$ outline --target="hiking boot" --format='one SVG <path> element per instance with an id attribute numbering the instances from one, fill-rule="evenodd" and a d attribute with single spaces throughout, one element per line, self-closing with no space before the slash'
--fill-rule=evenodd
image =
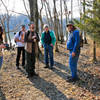
<path id="1" fill-rule="evenodd" d="M 25 65 L 22 65 L 23 69 L 25 69 Z"/>
<path id="2" fill-rule="evenodd" d="M 69 82 L 75 82 L 79 80 L 79 78 L 76 78 L 68 77 L 66 81 Z"/>
<path id="3" fill-rule="evenodd" d="M 34 76 L 38 76 L 38 74 L 34 72 L 33 75 Z"/>
<path id="4" fill-rule="evenodd" d="M 17 69 L 20 69 L 19 66 L 16 66 Z"/>
<path id="5" fill-rule="evenodd" d="M 28 73 L 27 78 L 29 78 L 33 77 L 33 75 L 29 74 Z"/>
<path id="6" fill-rule="evenodd" d="M 49 65 L 47 65 L 43 68 L 49 68 Z"/>
<path id="7" fill-rule="evenodd" d="M 49 67 L 51 70 L 55 68 L 52 66 Z"/>

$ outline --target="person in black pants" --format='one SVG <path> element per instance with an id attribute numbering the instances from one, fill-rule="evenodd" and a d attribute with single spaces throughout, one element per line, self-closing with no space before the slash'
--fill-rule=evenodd
<path id="1" fill-rule="evenodd" d="M 27 78 L 33 77 L 34 76 L 38 76 L 38 75 L 35 71 L 36 56 L 36 52 L 38 52 L 38 43 L 40 39 L 39 38 L 38 34 L 35 30 L 35 26 L 34 23 L 31 23 L 30 26 L 30 30 L 26 32 L 24 40 L 25 44 L 25 68 L 28 75 Z"/>
<path id="2" fill-rule="evenodd" d="M 19 68 L 19 62 L 21 54 L 22 52 L 22 65 L 24 68 L 25 62 L 25 52 L 24 47 L 17 47 L 17 54 L 16 63 L 16 67 Z"/>
<path id="3" fill-rule="evenodd" d="M 15 38 L 16 39 L 14 39 L 16 43 L 17 51 L 16 64 L 16 68 L 19 69 L 19 63 L 21 54 L 22 52 L 22 65 L 24 68 L 25 62 L 25 56 L 24 43 L 24 37 L 26 30 L 25 29 L 25 25 L 22 25 L 21 30 L 20 32 L 16 33 Z"/>

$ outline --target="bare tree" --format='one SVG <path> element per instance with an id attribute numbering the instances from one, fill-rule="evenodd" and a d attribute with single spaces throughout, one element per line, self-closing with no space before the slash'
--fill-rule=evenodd
<path id="1" fill-rule="evenodd" d="M 8 37 L 10 44 L 10 48 L 12 44 L 11 45 L 11 40 L 9 32 L 9 26 L 10 16 L 9 11 L 3 0 L 1 0 L 2 3 L 6 10 L 6 14 L 7 18 L 6 16 L 7 22 L 7 32 L 5 33 L 8 33 Z M 5 34 L 5 36 L 6 36 L 6 35 Z"/>
<path id="2" fill-rule="evenodd" d="M 83 12 L 85 17 L 86 14 L 86 10 L 85 5 L 86 1 L 84 0 L 83 1 Z M 87 44 L 86 33 L 85 29 L 83 30 L 84 36 L 84 43 Z M 85 24 L 85 18 L 84 19 L 84 23 L 82 24 Z"/>
<path id="3" fill-rule="evenodd" d="M 50 7 L 49 2 L 46 0 L 45 1 L 46 7 L 48 11 L 50 19 L 50 23 L 49 21 L 51 27 L 53 28 L 54 22 L 53 24 L 53 19 Z"/>
<path id="4" fill-rule="evenodd" d="M 71 0 L 71 22 L 73 19 L 73 0 Z"/>
<path id="5" fill-rule="evenodd" d="M 55 51 L 58 52 L 58 44 L 57 46 L 58 40 L 58 28 L 57 19 L 58 13 L 57 15 L 56 4 L 56 0 L 53 0 L 54 6 L 54 28 L 56 36 L 56 42 L 55 49 L 56 47 Z"/>
<path id="6" fill-rule="evenodd" d="M 49 24 L 50 27 L 49 15 L 48 14 L 47 8 L 45 2 L 44 4 L 45 10 L 47 19 L 47 23 Z"/>
<path id="7" fill-rule="evenodd" d="M 43 4 L 43 0 L 41 0 L 41 4 L 42 6 L 39 13 L 39 17 L 41 24 L 41 33 L 43 31 L 43 27 L 44 23 L 43 24 L 42 16 Z"/>
<path id="8" fill-rule="evenodd" d="M 38 7 L 37 0 L 27 0 L 29 1 L 30 13 L 30 20 L 34 22 L 35 22 L 36 28 L 37 31 L 38 29 L 38 21 L 39 17 L 38 12 Z"/>
<path id="9" fill-rule="evenodd" d="M 61 19 L 60 30 L 61 42 L 62 44 L 64 40 L 63 31 L 63 17 L 62 4 L 62 0 L 60 0 L 60 4 L 61 14 L 60 13 Z"/>
<path id="10" fill-rule="evenodd" d="M 30 15 L 26 6 L 25 0 L 23 0 L 24 7 L 27 13 L 28 18 L 30 19 Z"/>
<path id="11" fill-rule="evenodd" d="M 5 26 L 6 16 L 5 15 L 1 15 L 0 18 L 0 22 L 3 28 L 4 34 L 4 41 L 7 43 L 8 42 L 7 39 Z"/>

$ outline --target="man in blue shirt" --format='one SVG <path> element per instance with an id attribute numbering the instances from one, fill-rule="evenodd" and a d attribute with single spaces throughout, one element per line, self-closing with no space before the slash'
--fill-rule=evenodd
<path id="1" fill-rule="evenodd" d="M 80 39 L 79 32 L 72 23 L 68 23 L 70 24 L 67 24 L 66 28 L 68 29 L 68 37 L 67 44 L 67 48 L 69 51 L 69 65 L 71 72 L 71 77 L 69 77 L 67 81 L 72 82 L 78 80 L 77 71 L 77 64 L 80 52 Z"/>

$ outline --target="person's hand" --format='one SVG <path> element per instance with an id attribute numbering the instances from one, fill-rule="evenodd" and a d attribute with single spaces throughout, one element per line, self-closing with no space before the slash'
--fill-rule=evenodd
<path id="1" fill-rule="evenodd" d="M 40 46 L 43 48 L 43 45 Z"/>
<path id="2" fill-rule="evenodd" d="M 53 44 L 49 44 L 52 46 L 53 48 Z"/>
<path id="3" fill-rule="evenodd" d="M 2 44 L 1 43 L 0 48 L 6 48 L 6 46 Z"/>
<path id="4" fill-rule="evenodd" d="M 21 40 L 22 43 L 24 43 L 24 40 Z"/>
<path id="5" fill-rule="evenodd" d="M 36 36 L 32 36 L 32 39 L 36 39 Z"/>
<path id="6" fill-rule="evenodd" d="M 75 53 L 73 51 L 72 53 L 72 57 L 75 57 Z"/>
<path id="7" fill-rule="evenodd" d="M 17 37 L 15 40 L 17 42 L 21 42 L 21 39 L 20 41 Z"/>
<path id="8" fill-rule="evenodd" d="M 35 42 L 38 40 L 36 39 L 32 40 Z"/>

